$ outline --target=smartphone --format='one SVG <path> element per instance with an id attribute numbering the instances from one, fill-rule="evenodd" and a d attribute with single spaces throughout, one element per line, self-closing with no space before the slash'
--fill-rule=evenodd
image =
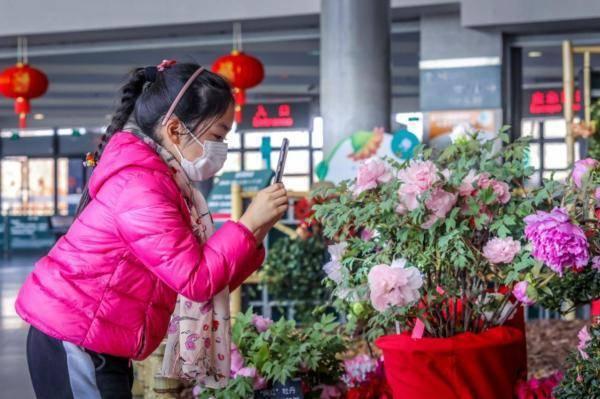
<path id="1" fill-rule="evenodd" d="M 287 156 L 289 145 L 289 140 L 285 137 L 282 142 L 275 174 L 274 183 L 281 183 L 283 175 Z"/>

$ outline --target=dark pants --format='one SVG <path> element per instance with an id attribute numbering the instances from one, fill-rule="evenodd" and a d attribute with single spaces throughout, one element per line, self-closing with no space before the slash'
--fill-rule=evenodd
<path id="1" fill-rule="evenodd" d="M 33 388 L 38 399 L 132 399 L 131 390 L 133 383 L 133 370 L 128 359 L 99 354 L 51 337 L 31 326 L 27 340 L 27 357 Z"/>

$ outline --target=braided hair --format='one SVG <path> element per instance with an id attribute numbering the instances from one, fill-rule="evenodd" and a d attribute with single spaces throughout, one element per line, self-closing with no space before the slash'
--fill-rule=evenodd
<path id="1" fill-rule="evenodd" d="M 137 124 L 144 134 L 161 144 L 162 140 L 158 128 L 163 117 L 167 112 L 173 101 L 185 83 L 200 66 L 192 63 L 174 64 L 160 71 L 156 67 L 136 68 L 130 74 L 129 80 L 121 87 L 119 104 L 96 150 L 91 156 L 95 165 L 99 162 L 103 152 L 113 136 L 122 130 L 133 115 Z M 234 101 L 229 83 L 221 76 L 209 71 L 203 71 L 185 92 L 175 109 L 174 113 L 192 132 L 205 121 L 217 119 L 223 116 Z M 76 212 L 76 217 L 80 215 L 92 198 L 86 185 Z"/>

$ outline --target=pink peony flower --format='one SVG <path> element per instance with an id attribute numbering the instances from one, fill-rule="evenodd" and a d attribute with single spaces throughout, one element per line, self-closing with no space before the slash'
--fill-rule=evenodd
<path id="1" fill-rule="evenodd" d="M 431 192 L 430 197 L 425 202 L 426 208 L 433 212 L 420 227 L 427 229 L 431 228 L 438 220 L 444 218 L 456 203 L 457 198 L 457 194 L 449 193 L 438 187 Z"/>
<path id="2" fill-rule="evenodd" d="M 196 385 L 192 390 L 192 394 L 195 398 L 200 396 L 201 392 L 202 394 L 202 389 L 200 385 Z"/>
<path id="3" fill-rule="evenodd" d="M 574 166 L 572 176 L 573 181 L 578 188 L 581 188 L 583 184 L 583 180 L 590 171 L 598 166 L 599 162 L 596 160 L 591 158 L 587 158 L 582 160 L 577 161 Z"/>
<path id="4" fill-rule="evenodd" d="M 403 206 L 396 210 L 403 211 L 405 207 L 409 212 L 419 207 L 418 199 L 421 195 L 432 187 L 436 183 L 440 180 L 439 171 L 435 164 L 430 161 L 412 161 L 408 167 L 398 172 L 398 178 L 402 183 L 398 193 L 400 201 Z"/>
<path id="5" fill-rule="evenodd" d="M 418 269 L 414 267 L 405 267 L 406 261 L 402 259 L 393 261 L 391 266 L 381 264 L 373 267 L 370 271 L 368 277 L 370 292 L 370 297 L 373 307 L 379 311 L 384 311 L 390 306 L 405 306 L 415 302 L 420 298 L 419 290 L 423 283 L 422 277 Z"/>
<path id="6" fill-rule="evenodd" d="M 266 332 L 273 323 L 273 321 L 267 318 L 254 314 L 252 320 L 252 324 L 255 326 L 259 333 Z"/>
<path id="7" fill-rule="evenodd" d="M 479 177 L 478 186 L 483 189 L 491 188 L 496 196 L 498 203 L 505 204 L 509 202 L 511 197 L 510 189 L 507 183 L 490 178 L 490 175 L 486 173 L 482 173 Z"/>
<path id="8" fill-rule="evenodd" d="M 453 207 L 457 200 L 457 194 L 453 194 L 446 191 L 439 187 L 434 189 L 431 193 L 430 197 L 425 201 L 426 208 L 430 210 L 433 214 L 439 218 L 444 218 L 447 214 Z"/>
<path id="9" fill-rule="evenodd" d="M 526 305 L 532 305 L 536 302 L 535 301 L 527 296 L 527 289 L 529 285 L 530 284 L 526 281 L 521 281 L 516 284 L 515 285 L 513 289 L 513 293 L 516 299 Z"/>
<path id="10" fill-rule="evenodd" d="M 528 381 L 520 380 L 516 387 L 517 399 L 553 399 L 552 391 L 559 384 L 563 377 L 562 373 L 558 371 L 544 378 L 539 379 L 533 378 Z"/>
<path id="11" fill-rule="evenodd" d="M 371 241 L 371 240 L 379 235 L 377 231 L 373 231 L 366 228 L 365 228 L 361 231 L 360 236 L 361 240 L 366 241 Z"/>
<path id="12" fill-rule="evenodd" d="M 320 399 L 330 399 L 341 398 L 342 396 L 342 391 L 337 386 L 333 385 L 321 385 L 316 387 L 321 389 Z"/>
<path id="13" fill-rule="evenodd" d="M 592 338 L 588 331 L 587 326 L 585 326 L 579 331 L 578 335 L 579 343 L 577 347 L 583 360 L 585 360 L 589 359 L 589 355 L 588 354 L 585 350 L 589 342 Z"/>
<path id="14" fill-rule="evenodd" d="M 588 243 L 585 234 L 581 228 L 571 223 L 569 215 L 564 208 L 554 208 L 550 213 L 539 211 L 535 214 L 528 216 L 524 219 L 526 223 L 525 234 L 532 245 L 534 258 L 543 262 L 561 276 L 565 268 L 573 268 L 579 271 L 588 264 L 589 258 Z"/>
<path id="15" fill-rule="evenodd" d="M 255 367 L 251 366 L 246 367 L 244 364 L 244 359 L 242 355 L 236 345 L 232 343 L 231 346 L 231 353 L 230 374 L 231 378 L 239 378 L 237 377 L 252 378 L 253 380 L 253 388 L 256 390 L 264 389 L 266 386 L 266 381 L 264 377 L 262 377 Z"/>
<path id="16" fill-rule="evenodd" d="M 476 190 L 475 183 L 479 180 L 479 176 L 474 170 L 470 170 L 468 174 L 463 179 L 459 187 L 458 192 L 461 197 L 467 197 L 472 195 Z"/>
<path id="17" fill-rule="evenodd" d="M 505 238 L 494 238 L 487 242 L 483 249 L 483 255 L 488 261 L 494 264 L 505 263 L 507 264 L 512 262 L 514 258 L 519 252 L 521 249 L 521 245 L 519 241 L 514 240 L 510 237 Z"/>
<path id="18" fill-rule="evenodd" d="M 595 270 L 600 271 L 600 256 L 596 256 L 592 258 L 592 268 Z"/>
<path id="19" fill-rule="evenodd" d="M 392 176 L 389 166 L 381 159 L 373 158 L 361 164 L 359 168 L 356 183 L 353 188 L 354 195 L 357 196 L 361 193 L 377 187 L 381 183 L 386 183 L 391 180 Z"/>
<path id="20" fill-rule="evenodd" d="M 347 242 L 344 242 L 328 246 L 328 251 L 330 255 L 331 259 L 329 262 L 324 265 L 323 269 L 329 278 L 335 282 L 336 284 L 340 284 L 342 279 L 342 271 L 341 273 L 342 266 L 340 262 L 346 247 L 347 247 Z"/>
<path id="21" fill-rule="evenodd" d="M 231 362 L 230 360 L 231 376 L 233 378 L 235 378 L 239 370 L 241 370 L 244 366 L 244 360 L 236 345 L 232 343 L 231 346 Z"/>

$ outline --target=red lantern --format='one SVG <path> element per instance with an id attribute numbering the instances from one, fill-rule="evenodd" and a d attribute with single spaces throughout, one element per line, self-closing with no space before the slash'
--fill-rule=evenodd
<path id="1" fill-rule="evenodd" d="M 16 66 L 4 70 L 0 75 L 0 93 L 7 97 L 15 99 L 15 112 L 19 117 L 19 128 L 26 128 L 26 116 L 30 111 L 30 100 L 42 96 L 46 91 L 48 87 L 48 80 L 46 75 L 41 71 L 22 63 L 17 63 Z"/>
<path id="2" fill-rule="evenodd" d="M 264 78 L 264 69 L 262 63 L 256 58 L 234 49 L 231 54 L 223 56 L 217 59 L 212 67 L 213 72 L 217 73 L 227 79 L 234 88 L 233 92 L 236 106 L 235 113 L 236 122 L 241 122 L 241 108 L 245 103 L 245 90 L 253 87 L 259 84 Z"/>

